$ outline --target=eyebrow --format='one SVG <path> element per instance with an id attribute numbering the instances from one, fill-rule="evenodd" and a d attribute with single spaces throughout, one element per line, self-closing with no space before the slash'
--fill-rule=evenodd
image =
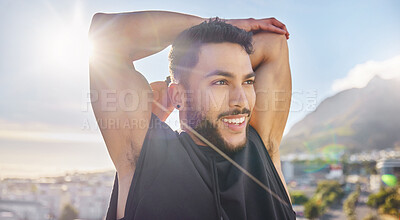
<path id="1" fill-rule="evenodd" d="M 232 73 L 219 70 L 215 70 L 211 72 L 206 75 L 205 78 L 206 78 L 213 76 L 222 76 L 230 78 L 234 78 L 234 74 Z M 247 74 L 242 78 L 246 79 L 257 76 L 255 72 L 252 72 Z"/>

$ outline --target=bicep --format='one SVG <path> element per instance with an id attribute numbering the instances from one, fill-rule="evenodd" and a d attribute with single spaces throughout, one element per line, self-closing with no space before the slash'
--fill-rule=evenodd
<path id="1" fill-rule="evenodd" d="M 111 158 L 120 176 L 131 175 L 134 170 L 136 162 L 141 150 L 151 117 L 151 110 L 152 94 L 151 89 L 146 79 L 138 72 L 134 69 L 133 64 L 126 62 L 121 62 L 114 59 L 107 59 L 103 62 L 93 59 L 90 63 L 90 80 L 92 104 L 96 119 L 102 134 Z"/>

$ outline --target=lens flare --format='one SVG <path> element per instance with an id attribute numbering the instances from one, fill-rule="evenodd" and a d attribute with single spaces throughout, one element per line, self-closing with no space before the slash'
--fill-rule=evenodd
<path id="1" fill-rule="evenodd" d="M 388 186 L 396 186 L 397 182 L 397 177 L 391 174 L 383 174 L 381 178 L 384 183 Z"/>
<path id="2" fill-rule="evenodd" d="M 320 171 L 332 165 L 336 165 L 340 164 L 340 160 L 344 154 L 346 149 L 344 145 L 337 143 L 337 138 L 336 136 L 339 131 L 334 129 L 330 124 L 326 128 L 327 135 L 322 138 L 316 138 L 312 140 L 303 143 L 310 155 L 320 155 L 319 159 L 309 162 L 307 162 L 307 166 L 304 171 L 307 173 L 315 173 Z"/>

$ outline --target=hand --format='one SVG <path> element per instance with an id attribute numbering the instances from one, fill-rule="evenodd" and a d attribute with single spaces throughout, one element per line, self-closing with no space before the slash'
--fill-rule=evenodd
<path id="1" fill-rule="evenodd" d="M 289 33 L 285 25 L 276 19 L 274 18 L 269 18 L 259 19 L 250 18 L 246 19 L 229 19 L 225 22 L 247 31 L 251 31 L 254 33 L 261 31 L 268 31 L 280 34 L 284 34 L 286 37 L 286 39 L 289 39 Z"/>

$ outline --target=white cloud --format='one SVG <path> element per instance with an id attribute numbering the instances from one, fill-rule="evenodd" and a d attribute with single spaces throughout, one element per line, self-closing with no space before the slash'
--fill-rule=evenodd
<path id="1" fill-rule="evenodd" d="M 365 87 L 372 78 L 377 75 L 384 79 L 391 79 L 395 78 L 400 79 L 400 55 L 384 61 L 373 61 L 373 60 L 357 65 L 349 71 L 346 77 L 340 79 L 336 79 L 332 84 L 331 88 L 334 92 L 338 92 L 346 89 L 355 88 L 360 88 Z"/>

